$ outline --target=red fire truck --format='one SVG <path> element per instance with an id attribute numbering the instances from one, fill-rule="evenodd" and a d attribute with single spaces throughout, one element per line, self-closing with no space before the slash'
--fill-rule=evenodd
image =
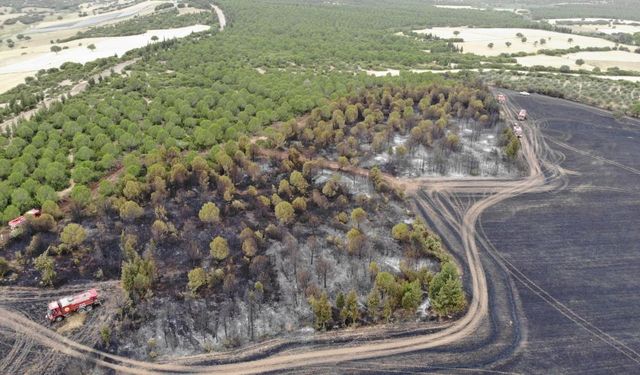
<path id="1" fill-rule="evenodd" d="M 73 296 L 65 297 L 55 301 L 50 302 L 48 306 L 48 311 L 45 317 L 51 322 L 57 322 L 61 321 L 69 315 L 78 312 L 87 312 L 93 310 L 93 308 L 101 304 L 101 300 L 100 300 L 96 289 L 91 289 L 80 294 Z"/>
<path id="2" fill-rule="evenodd" d="M 527 116 L 527 111 L 525 109 L 521 109 L 518 115 L 518 120 L 522 121 L 526 120 Z"/>
<path id="3" fill-rule="evenodd" d="M 32 209 L 28 211 L 22 216 L 19 216 L 8 222 L 9 227 L 13 230 L 21 226 L 25 223 L 26 223 L 27 217 L 29 215 L 31 215 L 35 217 L 39 217 L 41 215 L 41 211 L 38 209 Z"/>

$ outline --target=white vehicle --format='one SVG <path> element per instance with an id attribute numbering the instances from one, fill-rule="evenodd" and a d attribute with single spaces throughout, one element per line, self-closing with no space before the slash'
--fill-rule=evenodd
<path id="1" fill-rule="evenodd" d="M 527 111 L 525 109 L 521 109 L 519 113 L 518 114 L 517 118 L 519 121 L 523 121 L 527 119 Z"/>
<path id="2" fill-rule="evenodd" d="M 514 123 L 513 126 L 513 131 L 517 138 L 522 138 L 522 128 L 516 123 Z"/>
<path id="3" fill-rule="evenodd" d="M 522 91 L 518 93 L 521 95 L 524 96 L 530 96 L 530 93 L 525 91 Z"/>

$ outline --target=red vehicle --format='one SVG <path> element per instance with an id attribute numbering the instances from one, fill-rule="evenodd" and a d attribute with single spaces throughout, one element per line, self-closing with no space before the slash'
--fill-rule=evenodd
<path id="1" fill-rule="evenodd" d="M 497 97 L 498 102 L 501 104 L 507 103 L 506 102 L 506 96 L 503 94 L 499 94 Z"/>
<path id="2" fill-rule="evenodd" d="M 35 217 L 39 217 L 41 215 L 41 211 L 38 209 L 32 209 L 27 212 L 22 216 L 20 216 L 8 222 L 8 224 L 12 230 L 23 225 L 26 221 L 28 215 L 31 215 Z"/>
<path id="3" fill-rule="evenodd" d="M 65 297 L 49 303 L 46 317 L 51 322 L 57 322 L 61 321 L 69 315 L 76 312 L 86 312 L 90 311 L 95 307 L 101 304 L 98 294 L 97 289 L 90 289 L 90 290 L 74 296 Z"/>
<path id="4" fill-rule="evenodd" d="M 525 109 L 521 109 L 518 115 L 518 120 L 522 121 L 526 120 L 527 116 L 527 111 Z"/>

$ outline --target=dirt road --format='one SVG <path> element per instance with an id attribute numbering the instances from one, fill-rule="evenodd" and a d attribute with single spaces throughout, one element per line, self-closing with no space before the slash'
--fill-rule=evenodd
<path id="1" fill-rule="evenodd" d="M 223 31 L 226 25 L 226 17 L 224 13 L 221 8 L 216 5 L 212 5 L 213 8 L 218 18 L 219 22 L 219 30 L 222 31 Z"/>

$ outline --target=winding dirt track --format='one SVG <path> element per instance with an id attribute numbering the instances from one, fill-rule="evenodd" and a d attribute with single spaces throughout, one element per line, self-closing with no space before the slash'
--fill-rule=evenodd
<path id="1" fill-rule="evenodd" d="M 214 10 L 218 18 L 219 22 L 219 30 L 222 31 L 223 31 L 226 25 L 226 17 L 224 13 L 221 8 L 215 5 L 211 5 Z"/>
<path id="2" fill-rule="evenodd" d="M 457 217 L 449 217 L 450 222 L 456 221 L 469 271 L 472 298 L 467 313 L 459 320 L 437 332 L 405 338 L 390 339 L 374 342 L 367 342 L 348 347 L 334 348 L 322 348 L 305 351 L 279 353 L 261 359 L 218 365 L 198 365 L 220 359 L 220 354 L 205 354 L 191 357 L 188 362 L 177 361 L 168 363 L 153 363 L 140 361 L 99 351 L 90 346 L 63 336 L 5 306 L 4 301 L 32 301 L 48 294 L 33 290 L 4 288 L 0 290 L 0 329 L 5 329 L 18 338 L 10 355 L 12 361 L 0 360 L 0 374 L 11 369 L 9 362 L 20 362 L 16 357 L 18 352 L 28 350 L 27 345 L 37 345 L 74 358 L 91 361 L 98 366 L 129 374 L 188 373 L 226 374 L 231 373 L 247 374 L 304 367 L 329 365 L 341 362 L 370 359 L 412 352 L 455 343 L 475 333 L 488 314 L 489 300 L 486 275 L 481 261 L 476 226 L 479 217 L 484 210 L 506 199 L 522 193 L 551 189 L 549 180 L 542 171 L 544 167 L 547 175 L 555 176 L 555 182 L 563 172 L 544 161 L 540 162 L 536 154 L 546 153 L 546 146 L 542 143 L 537 129 L 532 125 L 526 127 L 526 135 L 522 141 L 522 154 L 529 166 L 529 176 L 521 180 L 460 179 L 432 179 L 412 181 L 414 189 L 407 191 L 416 200 L 421 202 L 420 190 L 430 194 L 439 194 L 445 197 L 457 192 L 477 192 L 487 196 L 473 204 Z M 395 180 L 397 184 L 405 184 L 410 181 Z M 513 118 L 512 107 L 506 117 Z"/>

